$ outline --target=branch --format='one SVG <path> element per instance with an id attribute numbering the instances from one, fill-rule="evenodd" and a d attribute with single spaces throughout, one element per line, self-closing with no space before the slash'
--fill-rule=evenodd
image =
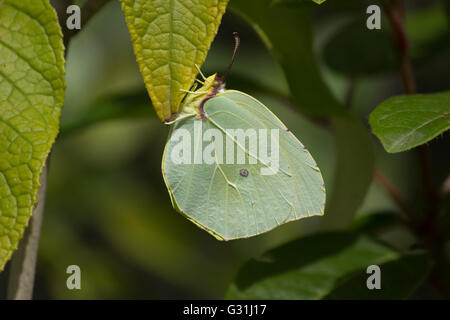
<path id="1" fill-rule="evenodd" d="M 353 103 L 356 86 L 357 82 L 355 77 L 354 76 L 350 76 L 348 80 L 348 86 L 347 90 L 345 94 L 344 101 L 344 105 L 349 109 L 351 109 L 352 103 Z"/>
<path id="2" fill-rule="evenodd" d="M 43 217 L 45 202 L 45 198 L 47 186 L 48 164 L 48 158 L 46 164 L 40 177 L 40 187 L 38 193 L 36 205 L 33 211 L 33 215 L 30 219 L 29 225 L 25 230 L 24 235 L 19 244 L 19 249 L 15 252 L 11 261 L 11 265 L 7 295 L 7 299 L 18 300 L 29 300 L 32 298 L 34 283 L 35 273 L 41 226 Z"/>
<path id="3" fill-rule="evenodd" d="M 404 0 L 392 0 L 390 1 L 382 0 L 381 3 L 388 16 L 388 18 L 392 27 L 394 36 L 394 44 L 397 50 L 400 66 L 401 75 L 404 88 L 407 94 L 416 94 L 416 88 L 411 60 L 410 61 L 409 42 L 404 25 Z M 422 145 L 417 148 L 419 163 L 421 168 L 422 180 L 424 187 L 425 198 L 427 199 L 430 206 L 428 217 L 428 224 L 432 224 L 437 214 L 437 196 L 432 184 L 431 173 L 431 166 L 429 158 L 429 151 L 427 145 Z"/>
<path id="4" fill-rule="evenodd" d="M 402 211 L 408 217 L 411 222 L 413 217 L 413 212 L 407 203 L 407 202 L 403 196 L 398 190 L 385 175 L 380 169 L 376 169 L 374 173 L 374 179 L 387 193 Z"/>

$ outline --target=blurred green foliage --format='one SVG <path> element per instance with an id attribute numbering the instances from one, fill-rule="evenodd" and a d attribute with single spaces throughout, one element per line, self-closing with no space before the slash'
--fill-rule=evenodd
<path id="1" fill-rule="evenodd" d="M 362 77 L 387 72 L 394 72 L 398 69 L 397 58 L 392 45 L 392 30 L 387 19 L 382 19 L 382 29 L 370 30 L 366 28 L 366 19 L 362 16 L 349 18 L 338 29 L 323 49 L 324 60 L 330 68 L 340 73 L 355 77 Z M 405 27 L 411 46 L 411 58 L 416 66 L 424 64 L 444 50 L 448 49 L 450 45 L 448 41 L 449 33 L 446 16 L 442 3 L 435 3 L 422 10 L 409 14 L 405 22 Z"/>

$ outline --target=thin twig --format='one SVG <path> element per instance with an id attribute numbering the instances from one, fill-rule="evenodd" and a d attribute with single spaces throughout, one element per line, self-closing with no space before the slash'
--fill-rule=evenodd
<path id="1" fill-rule="evenodd" d="M 381 2 L 387 14 L 393 30 L 394 40 L 394 44 L 397 51 L 400 64 L 401 74 L 405 92 L 408 94 L 412 94 L 416 93 L 416 88 L 412 66 L 409 53 L 409 41 L 404 26 L 404 4 L 403 0 L 393 0 L 391 1 L 383 1 Z"/>
<path id="2" fill-rule="evenodd" d="M 376 169 L 374 173 L 374 179 L 390 196 L 397 205 L 407 217 L 411 220 L 413 215 L 413 211 L 412 210 L 403 196 L 398 190 L 385 175 L 380 169 Z"/>
<path id="3" fill-rule="evenodd" d="M 32 297 L 34 284 L 35 272 L 41 227 L 45 204 L 45 198 L 47 186 L 48 162 L 48 159 L 40 177 L 40 187 L 38 193 L 36 205 L 33 211 L 33 215 L 30 219 L 29 225 L 25 230 L 24 235 L 19 244 L 19 248 L 13 255 L 11 262 L 11 266 L 7 294 L 7 299 L 18 300 L 30 300 Z"/>

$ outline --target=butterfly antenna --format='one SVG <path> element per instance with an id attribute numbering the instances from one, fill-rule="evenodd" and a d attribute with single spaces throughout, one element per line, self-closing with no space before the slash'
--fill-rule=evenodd
<path id="1" fill-rule="evenodd" d="M 236 57 L 240 44 L 240 38 L 238 33 L 237 32 L 233 32 L 233 34 L 235 41 L 235 45 L 233 54 L 229 65 L 225 72 L 220 79 L 221 83 L 225 82 L 226 79 L 229 73 L 230 72 Z"/>
<path id="2" fill-rule="evenodd" d="M 207 79 L 203 73 L 202 72 L 200 68 L 197 64 L 194 64 L 195 67 L 202 78 L 204 80 L 206 80 Z"/>

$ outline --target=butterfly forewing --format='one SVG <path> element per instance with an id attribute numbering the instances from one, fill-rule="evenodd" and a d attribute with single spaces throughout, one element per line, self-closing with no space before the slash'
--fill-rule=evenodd
<path id="1" fill-rule="evenodd" d="M 227 91 L 207 101 L 204 106 L 205 120 L 192 117 L 176 122 L 171 131 L 164 155 L 163 164 L 163 173 L 175 207 L 194 222 L 220 239 L 228 240 L 252 236 L 268 231 L 285 222 L 312 215 L 323 214 L 325 195 L 321 174 L 310 154 L 273 113 L 255 99 L 239 91 Z"/>

